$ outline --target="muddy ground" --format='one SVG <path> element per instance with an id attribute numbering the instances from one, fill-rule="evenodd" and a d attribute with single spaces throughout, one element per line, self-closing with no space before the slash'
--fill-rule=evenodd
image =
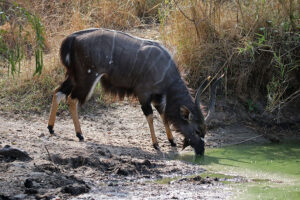
<path id="1" fill-rule="evenodd" d="M 187 177 L 201 174 L 205 169 L 198 165 L 173 159 L 176 154 L 181 153 L 182 137 L 179 133 L 173 132 L 178 148 L 171 147 L 168 141 L 161 121 L 156 111 L 154 120 L 156 133 L 162 151 L 157 151 L 153 148 L 147 122 L 138 104 L 127 101 L 119 103 L 113 103 L 108 106 L 89 104 L 81 109 L 80 118 L 85 141 L 79 142 L 75 135 L 72 121 L 68 111 L 59 111 L 55 126 L 56 135 L 52 136 L 48 133 L 47 127 L 48 113 L 40 115 L 32 115 L 28 118 L 7 113 L 0 113 L 0 145 L 2 149 L 7 145 L 27 152 L 30 158 L 21 161 L 16 157 L 0 155 L 0 199 L 123 199 L 230 199 L 233 195 L 231 187 L 212 177 L 204 177 L 193 179 L 181 179 L 184 181 L 171 181 L 166 184 L 161 184 L 158 180 L 175 177 Z M 264 143 L 269 141 L 247 122 L 236 121 L 239 115 L 226 111 L 226 107 L 219 103 L 216 113 L 206 137 L 206 147 L 213 147 L 229 145 L 244 142 Z M 190 147 L 184 151 L 193 151 Z"/>

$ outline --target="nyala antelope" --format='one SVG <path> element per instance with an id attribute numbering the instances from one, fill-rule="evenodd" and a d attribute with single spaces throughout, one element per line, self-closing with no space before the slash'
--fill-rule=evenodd
<path id="1" fill-rule="evenodd" d="M 203 155 L 205 149 L 204 138 L 206 131 L 206 121 L 210 118 L 214 109 L 215 101 L 215 93 L 218 80 L 212 83 L 208 115 L 204 118 L 200 106 L 200 96 L 203 90 L 207 85 L 209 81 L 205 81 L 199 88 L 194 101 L 191 96 L 170 53 L 160 44 L 154 41 L 137 38 L 125 33 L 106 29 L 98 29 L 94 28 L 76 32 L 70 35 L 63 40 L 60 50 L 61 63 L 66 67 L 66 79 L 54 92 L 48 127 L 50 133 L 55 134 L 53 130 L 57 109 L 60 102 L 63 98 L 67 99 L 75 128 L 76 134 L 80 141 L 84 140 L 78 119 L 77 104 L 82 104 L 90 98 L 97 83 L 101 80 L 101 85 L 105 92 L 122 97 L 132 95 L 136 97 L 141 105 L 141 109 L 146 117 L 150 130 L 153 145 L 155 149 L 159 148 L 153 125 L 153 112 L 151 104 L 155 107 L 162 119 L 170 145 L 176 147 L 169 125 L 172 124 L 184 137 L 184 147 L 190 145 L 194 148 L 196 155 Z"/>

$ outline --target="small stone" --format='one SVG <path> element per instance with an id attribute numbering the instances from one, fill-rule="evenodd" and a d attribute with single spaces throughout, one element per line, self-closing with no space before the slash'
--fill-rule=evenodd
<path id="1" fill-rule="evenodd" d="M 30 188 L 33 187 L 33 183 L 31 179 L 26 179 L 24 183 L 24 185 L 26 188 Z"/>
<path id="2" fill-rule="evenodd" d="M 118 168 L 116 174 L 120 175 L 127 176 L 129 175 L 128 171 L 124 170 L 125 169 Z"/>
<path id="3" fill-rule="evenodd" d="M 31 188 L 29 188 L 25 190 L 25 194 L 37 194 L 38 192 L 38 190 Z"/>
<path id="4" fill-rule="evenodd" d="M 109 181 L 108 186 L 114 186 L 112 182 L 110 182 Z"/>
<path id="5" fill-rule="evenodd" d="M 197 176 L 192 179 L 195 181 L 201 181 L 202 179 L 202 177 L 201 176 Z"/>
<path id="6" fill-rule="evenodd" d="M 73 195 L 78 195 L 89 192 L 90 188 L 89 187 L 85 185 L 81 186 L 75 185 L 71 185 L 63 187 L 63 189 L 61 190 L 63 193 L 67 193 Z"/>
<path id="7" fill-rule="evenodd" d="M 144 160 L 142 163 L 142 164 L 147 166 L 150 167 L 152 165 L 150 161 L 148 160 Z"/>

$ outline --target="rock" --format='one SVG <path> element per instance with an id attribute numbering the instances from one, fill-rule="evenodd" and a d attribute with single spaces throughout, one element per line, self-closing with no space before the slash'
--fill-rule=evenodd
<path id="1" fill-rule="evenodd" d="M 44 132 L 43 134 L 42 132 L 39 136 L 40 138 L 45 136 Z"/>
<path id="2" fill-rule="evenodd" d="M 27 188 L 32 188 L 33 187 L 33 183 L 31 179 L 26 179 L 24 183 L 24 186 Z"/>
<path id="3" fill-rule="evenodd" d="M 111 181 L 110 183 L 109 181 L 108 186 L 114 186 L 114 185 Z"/>
<path id="4" fill-rule="evenodd" d="M 59 199 L 61 198 L 53 196 L 50 194 L 41 194 L 43 195 L 39 194 L 36 194 L 35 197 L 36 200 L 48 200 Z"/>
<path id="5" fill-rule="evenodd" d="M 141 163 L 146 166 L 151 167 L 152 164 L 151 163 L 149 160 L 145 160 Z"/>
<path id="6" fill-rule="evenodd" d="M 57 197 L 47 194 L 39 195 L 41 194 L 36 194 L 35 197 L 37 200 L 51 200 L 56 199 L 54 200 L 59 199 L 61 198 Z"/>
<path id="7" fill-rule="evenodd" d="M 27 161 L 32 160 L 32 159 L 27 152 L 21 150 L 16 148 L 13 148 L 8 145 L 7 145 L 3 147 L 5 148 L 0 149 L 0 155 L 2 156 L 9 161 L 19 160 L 22 161 Z"/>
<path id="8" fill-rule="evenodd" d="M 25 190 L 25 194 L 37 194 L 38 192 L 38 190 L 36 189 L 30 188 Z"/>
<path id="9" fill-rule="evenodd" d="M 118 168 L 116 172 L 116 174 L 126 176 L 130 175 L 129 174 L 129 172 L 127 170 L 120 168 Z"/>
<path id="10" fill-rule="evenodd" d="M 201 176 L 197 176 L 193 178 L 191 178 L 195 181 L 201 181 L 202 179 L 202 177 Z"/>
<path id="11" fill-rule="evenodd" d="M 1 194 L 0 195 L 0 200 L 11 200 L 11 198 L 5 195 Z"/>
<path id="12" fill-rule="evenodd" d="M 15 200 L 17 200 L 26 199 L 24 198 L 28 195 L 24 194 L 20 194 L 16 195 L 9 199 Z"/>
<path id="13" fill-rule="evenodd" d="M 118 184 L 116 183 L 110 182 L 109 181 L 108 186 L 118 186 Z"/>
<path id="14" fill-rule="evenodd" d="M 70 194 L 75 196 L 85 193 L 89 192 L 90 188 L 88 186 L 84 185 L 68 185 L 70 186 L 66 186 L 62 188 L 61 192 Z"/>

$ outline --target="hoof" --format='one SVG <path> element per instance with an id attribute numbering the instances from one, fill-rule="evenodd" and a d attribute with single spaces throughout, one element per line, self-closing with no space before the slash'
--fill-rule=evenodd
<path id="1" fill-rule="evenodd" d="M 176 144 L 173 139 L 169 139 L 169 141 L 172 147 L 176 147 Z"/>
<path id="2" fill-rule="evenodd" d="M 156 144 L 153 144 L 153 146 L 155 149 L 160 151 L 160 149 L 158 143 L 154 143 Z"/>
<path id="3" fill-rule="evenodd" d="M 84 140 L 84 138 L 81 133 L 76 133 L 76 135 L 79 139 L 80 142 L 83 142 Z"/>
<path id="4" fill-rule="evenodd" d="M 53 127 L 54 126 L 50 125 L 47 127 L 51 135 L 52 134 L 53 136 L 54 132 Z"/>

